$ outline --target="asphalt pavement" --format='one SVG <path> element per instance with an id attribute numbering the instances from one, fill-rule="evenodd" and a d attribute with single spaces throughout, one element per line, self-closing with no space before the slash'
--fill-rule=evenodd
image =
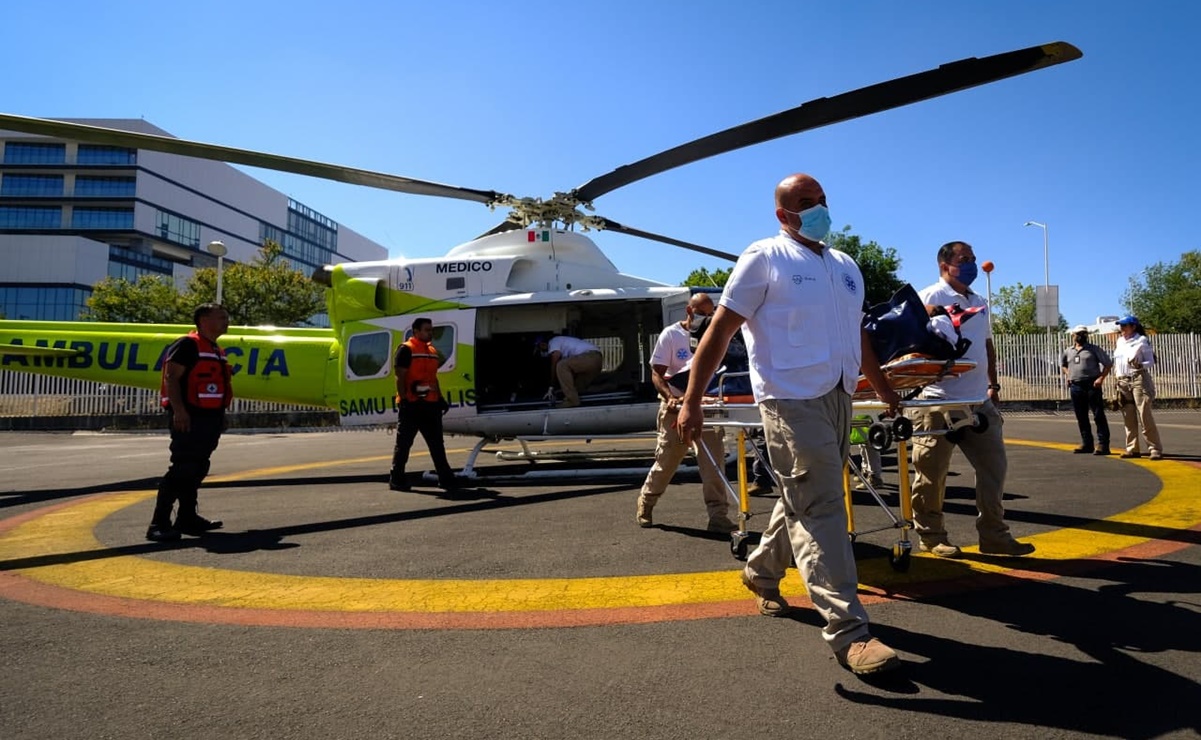
<path id="1" fill-rule="evenodd" d="M 416 479 L 412 493 L 391 492 L 386 482 L 393 437 L 385 431 L 226 434 L 201 495 L 201 513 L 226 521 L 221 531 L 166 546 L 144 541 L 155 487 L 168 458 L 163 434 L 0 433 L 0 738 L 649 738 L 820 737 L 957 738 L 1198 737 L 1201 728 L 1201 412 L 1161 411 L 1157 415 L 1168 459 L 1160 462 L 1071 454 L 1079 439 L 1070 414 L 1023 413 L 1005 417 L 1010 464 L 1005 503 L 1013 533 L 1040 547 L 1030 559 L 988 558 L 971 552 L 958 563 L 915 554 L 903 573 L 887 562 L 900 533 L 892 528 L 856 536 L 855 549 L 874 633 L 898 650 L 905 664 L 898 673 L 866 680 L 841 669 L 824 643 L 812 608 L 780 620 L 757 615 L 725 536 L 708 533 L 698 478 L 682 474 L 654 510 L 655 527 L 641 530 L 633 520 L 640 478 L 607 477 L 579 460 L 532 464 L 479 456 L 481 474 L 553 468 L 570 476 L 524 482 L 476 481 L 451 494 Z M 961 455 L 955 455 L 946 508 L 952 541 L 974 546 L 972 473 Z M 603 469 L 649 466 L 646 443 L 604 440 L 573 449 L 613 452 Z M 884 510 L 865 495 L 854 497 L 857 530 L 888 526 Z M 774 498 L 755 497 L 749 529 L 762 530 Z M 897 511 L 895 458 L 887 458 L 885 503 Z M 449 438 L 451 465 L 462 466 L 473 440 Z M 790 570 L 784 593 L 803 606 L 799 576 Z M 571 446 L 555 441 L 533 447 L 546 455 Z M 415 451 L 414 472 L 429 460 Z"/>

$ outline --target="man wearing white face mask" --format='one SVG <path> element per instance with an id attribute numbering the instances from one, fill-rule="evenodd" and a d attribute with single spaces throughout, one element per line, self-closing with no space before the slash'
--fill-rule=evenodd
<path id="1" fill-rule="evenodd" d="M 1007 460 L 1002 432 L 1003 420 L 996 407 L 1001 387 L 997 381 L 996 356 L 988 321 L 965 321 L 959 329 L 971 344 L 963 358 L 975 362 L 976 368 L 955 378 L 945 378 L 924 388 L 919 398 L 968 400 L 988 398 L 978 409 L 989 424 L 982 433 L 969 432 L 953 443 L 945 434 L 915 435 L 912 442 L 912 456 L 915 472 L 912 494 L 915 528 L 920 538 L 920 550 L 945 558 L 961 558 L 960 548 L 950 543 L 942 511 L 949 463 L 957 445 L 975 470 L 976 505 L 979 513 L 976 522 L 981 554 L 1012 556 L 1027 555 L 1035 551 L 1035 546 L 1015 540 L 1003 518 L 1002 498 L 1007 468 Z M 969 288 L 977 275 L 976 259 L 972 247 L 965 242 L 955 241 L 943 245 L 937 254 L 941 280 L 918 293 L 927 306 L 950 306 L 957 303 L 963 309 L 988 306 L 986 300 Z M 920 409 L 909 411 L 916 432 L 940 432 L 948 427 L 943 414 Z"/>
<path id="2" fill-rule="evenodd" d="M 671 481 L 689 448 L 679 435 L 676 424 L 681 392 L 670 384 L 670 379 L 687 368 L 693 357 L 690 332 L 695 319 L 712 316 L 715 309 L 711 297 L 703 292 L 692 295 L 686 310 L 685 320 L 670 325 L 661 332 L 651 356 L 652 382 L 659 394 L 661 402 L 658 414 L 658 431 L 654 462 L 642 486 L 637 502 L 636 521 L 641 528 L 653 527 L 653 509 Z M 715 466 L 724 464 L 723 436 L 720 429 L 706 430 L 699 444 L 704 444 L 709 451 L 708 456 L 698 449 L 697 456 L 702 482 L 702 491 L 709 519 L 707 530 L 726 534 L 738 528 L 728 517 L 729 502 L 723 481 L 724 471 Z"/>

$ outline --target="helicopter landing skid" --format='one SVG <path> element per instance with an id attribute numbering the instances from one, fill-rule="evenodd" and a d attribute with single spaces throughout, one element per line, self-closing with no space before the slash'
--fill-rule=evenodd
<path id="1" fill-rule="evenodd" d="M 576 437 L 565 437 L 561 435 L 518 437 L 513 440 L 521 446 L 521 450 L 499 450 L 495 453 L 498 460 L 530 463 L 525 469 L 519 472 L 482 472 L 476 468 L 476 460 L 489 444 L 495 444 L 503 441 L 492 438 L 481 438 L 471 450 L 463 467 L 456 475 L 457 479 L 478 482 L 494 482 L 567 479 L 633 478 L 645 476 L 650 465 L 642 461 L 637 466 L 592 466 L 582 469 L 549 468 L 535 469 L 539 461 L 573 463 L 652 456 L 656 434 L 625 434 L 620 435 L 592 435 Z M 594 441 L 617 440 L 645 441 L 648 446 L 627 450 L 598 450 L 594 452 L 567 450 L 532 450 L 529 443 L 551 441 L 577 440 L 589 444 Z M 684 470 L 688 470 L 688 466 L 680 466 Z"/>

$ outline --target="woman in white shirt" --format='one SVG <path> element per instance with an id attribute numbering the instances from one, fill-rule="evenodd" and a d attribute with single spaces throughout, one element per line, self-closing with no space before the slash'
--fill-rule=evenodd
<path id="1" fill-rule="evenodd" d="M 1158 430 L 1151 410 L 1155 393 L 1154 384 L 1149 368 L 1155 363 L 1153 350 L 1138 319 L 1133 316 L 1127 316 L 1118 321 L 1121 336 L 1117 340 L 1113 358 L 1119 396 L 1126 432 L 1126 451 L 1119 457 L 1126 458 L 1140 458 L 1140 423 L 1148 448 L 1150 460 L 1162 460 L 1162 447 Z"/>

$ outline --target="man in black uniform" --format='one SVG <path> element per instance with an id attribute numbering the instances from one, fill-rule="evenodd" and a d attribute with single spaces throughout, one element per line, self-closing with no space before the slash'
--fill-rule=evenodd
<path id="1" fill-rule="evenodd" d="M 197 511 L 198 489 L 209 471 L 211 454 L 215 450 L 224 427 L 225 410 L 232 400 L 231 372 L 223 351 L 215 341 L 229 329 L 229 315 L 225 308 L 215 302 L 196 307 L 193 316 L 196 330 L 176 340 L 166 351 L 163 362 L 162 403 L 170 416 L 170 467 L 160 482 L 155 509 L 145 538 L 158 542 L 179 540 L 182 534 L 198 536 L 223 526 L 222 522 L 203 518 Z M 179 504 L 174 525 L 171 518 L 176 500 Z"/>
<path id="2" fill-rule="evenodd" d="M 440 488 L 454 489 L 457 484 L 445 452 L 442 427 L 442 416 L 450 407 L 441 392 L 437 374 L 441 361 L 436 348 L 432 343 L 433 329 L 430 318 L 417 318 L 412 325 L 412 336 L 397 348 L 394 360 L 394 369 L 399 407 L 399 420 L 389 484 L 393 491 L 410 491 L 405 475 L 405 469 L 412 444 L 418 432 L 422 435 L 437 472 Z"/>
<path id="3" fill-rule="evenodd" d="M 1072 451 L 1078 454 L 1110 455 L 1110 432 L 1104 409 L 1102 387 L 1104 379 L 1112 368 L 1112 361 L 1105 351 L 1089 342 L 1089 332 L 1086 326 L 1078 325 L 1072 329 L 1074 346 L 1065 350 L 1061 357 L 1061 369 L 1069 385 L 1070 396 L 1082 439 L 1082 445 Z M 1094 447 L 1092 431 L 1088 417 L 1091 409 L 1097 428 L 1097 446 Z"/>

